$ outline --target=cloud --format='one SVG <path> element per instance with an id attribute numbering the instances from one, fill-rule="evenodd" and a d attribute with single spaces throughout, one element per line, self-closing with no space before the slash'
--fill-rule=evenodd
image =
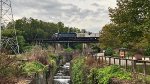
<path id="1" fill-rule="evenodd" d="M 99 7 L 100 5 L 96 3 L 93 3 L 90 5 L 94 6 Z"/>
<path id="2" fill-rule="evenodd" d="M 15 19 L 18 19 L 24 17 L 32 17 L 38 19 L 40 19 L 46 21 L 52 21 L 56 22 L 61 21 L 66 24 L 64 25 L 76 27 L 81 29 L 85 28 L 84 29 L 94 32 L 98 32 L 101 28 L 103 26 L 109 22 L 108 11 L 108 7 L 114 7 L 116 3 L 116 0 L 79 0 L 13 0 L 12 2 L 14 15 Z"/>

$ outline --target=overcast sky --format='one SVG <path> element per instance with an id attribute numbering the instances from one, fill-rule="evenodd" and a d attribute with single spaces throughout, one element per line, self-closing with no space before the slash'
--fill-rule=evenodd
<path id="1" fill-rule="evenodd" d="M 106 24 L 110 22 L 108 14 L 108 7 L 110 7 L 114 8 L 116 5 L 116 0 L 12 0 L 12 5 L 13 9 L 14 19 L 19 19 L 23 17 L 31 17 L 45 21 L 53 22 L 57 22 L 59 21 L 63 22 L 66 26 L 72 27 L 76 27 L 81 29 L 85 29 L 92 32 L 99 32 L 100 29 Z"/>

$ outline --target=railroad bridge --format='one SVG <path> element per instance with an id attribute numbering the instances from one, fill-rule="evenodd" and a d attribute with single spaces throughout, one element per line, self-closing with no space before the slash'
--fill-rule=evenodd
<path id="1" fill-rule="evenodd" d="M 29 39 L 26 41 L 30 42 L 43 43 L 98 43 L 99 42 L 99 38 L 97 37 L 79 37 L 75 38 L 69 37 L 65 37 L 67 38 L 56 38 L 42 39 Z"/>
<path id="2" fill-rule="evenodd" d="M 27 39 L 28 42 L 45 43 L 98 43 L 99 41 L 99 34 L 97 33 L 90 34 L 84 33 L 58 33 L 54 34 L 52 37 L 45 39 L 39 38 L 31 39 Z"/>

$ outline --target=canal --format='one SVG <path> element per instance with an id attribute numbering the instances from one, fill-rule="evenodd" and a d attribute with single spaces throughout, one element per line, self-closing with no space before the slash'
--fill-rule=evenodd
<path id="1" fill-rule="evenodd" d="M 54 82 L 52 83 L 57 84 L 71 84 L 70 70 L 70 64 L 71 63 L 67 62 L 63 65 L 59 66 L 59 69 L 55 75 L 53 80 Z"/>

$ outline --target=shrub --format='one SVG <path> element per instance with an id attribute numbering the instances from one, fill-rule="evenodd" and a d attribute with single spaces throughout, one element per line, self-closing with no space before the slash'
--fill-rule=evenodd
<path id="1" fill-rule="evenodd" d="M 18 67 L 19 63 L 17 62 L 17 58 L 14 56 L 10 56 L 3 53 L 0 53 L 0 76 L 8 77 L 8 76 L 12 77 L 10 76 L 15 76 L 19 75 L 18 72 L 20 71 Z"/>
<path id="2" fill-rule="evenodd" d="M 93 81 L 98 83 L 99 84 L 109 84 L 109 80 L 112 78 L 116 78 L 121 79 L 130 80 L 131 78 L 131 74 L 119 68 L 121 67 L 114 65 L 110 66 L 108 66 L 104 68 L 98 68 L 100 69 L 97 68 L 91 69 L 91 72 L 89 76 L 89 81 L 90 79 L 89 84 L 92 84 Z"/>
<path id="3" fill-rule="evenodd" d="M 48 64 L 52 65 L 50 66 L 53 67 L 53 68 L 54 73 L 57 69 L 58 68 L 57 63 L 58 59 L 59 61 L 58 56 L 56 56 L 53 54 L 49 54 L 47 60 L 48 60 Z"/>
<path id="4" fill-rule="evenodd" d="M 148 47 L 147 47 L 144 53 L 145 56 L 150 56 L 150 46 Z"/>
<path id="5" fill-rule="evenodd" d="M 29 62 L 22 63 L 21 67 L 24 74 L 28 76 L 33 75 L 31 74 L 36 73 L 43 72 L 46 68 L 47 70 L 46 66 L 49 65 L 50 65 L 51 68 L 52 66 L 51 72 L 55 72 L 57 68 L 57 66 L 56 61 L 58 60 L 58 56 L 54 55 L 50 52 L 48 52 L 48 51 L 41 48 L 41 46 L 34 46 L 32 50 L 30 52 L 26 52 L 24 58 L 28 58 L 27 59 Z"/>
<path id="6" fill-rule="evenodd" d="M 119 57 L 119 52 L 114 52 L 113 55 L 115 57 Z"/>
<path id="7" fill-rule="evenodd" d="M 80 57 L 75 59 L 74 58 L 71 70 L 72 78 L 73 84 L 84 84 L 84 80 L 85 82 L 84 77 L 84 58 Z"/>
<path id="8" fill-rule="evenodd" d="M 113 49 L 109 47 L 110 48 L 107 48 L 105 52 L 105 56 L 112 56 L 113 54 Z"/>
<path id="9" fill-rule="evenodd" d="M 46 66 L 39 62 L 35 61 L 33 62 L 27 62 L 25 63 L 21 66 L 23 73 L 24 74 L 28 76 L 30 76 L 34 74 L 35 73 L 41 72 L 46 69 Z"/>
<path id="10" fill-rule="evenodd" d="M 66 50 L 65 48 L 65 52 L 70 53 L 74 50 L 71 48 L 67 48 Z"/>

